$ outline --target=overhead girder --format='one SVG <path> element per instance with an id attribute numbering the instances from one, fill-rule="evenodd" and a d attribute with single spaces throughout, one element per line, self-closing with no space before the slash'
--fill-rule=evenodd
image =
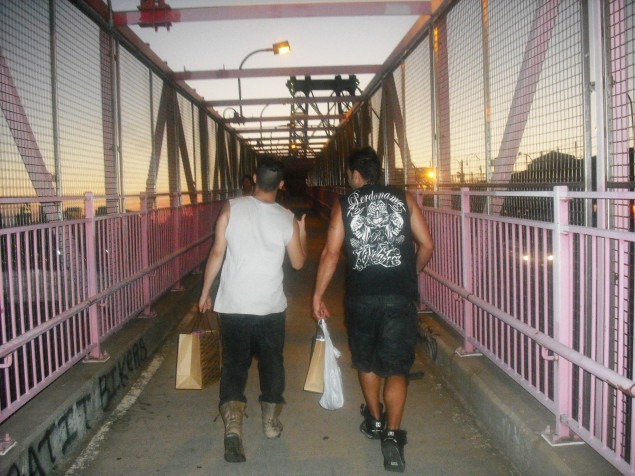
<path id="1" fill-rule="evenodd" d="M 241 105 L 245 106 L 275 104 L 303 104 L 312 103 L 319 104 L 328 103 L 351 102 L 356 103 L 362 101 L 362 97 L 358 96 L 352 97 L 300 97 L 265 98 L 247 99 L 235 99 L 219 100 L 205 101 L 206 107 L 218 108 Z"/>
<path id="2" fill-rule="evenodd" d="M 273 128 L 270 127 L 266 128 L 239 128 L 235 129 L 237 133 L 244 134 L 257 133 L 282 132 L 286 132 L 296 129 L 293 127 L 285 127 Z M 312 131 L 332 131 L 335 127 L 329 126 L 319 125 L 321 126 L 308 126 L 308 129 Z"/>
<path id="3" fill-rule="evenodd" d="M 335 119 L 343 120 L 346 116 L 338 114 L 324 114 L 319 116 L 313 115 L 307 115 L 295 114 L 297 115 L 277 116 L 253 117 L 245 117 L 240 119 L 240 122 L 272 122 L 281 121 L 286 122 L 295 121 L 312 120 Z M 229 123 L 238 122 L 238 119 L 234 118 L 228 118 L 223 121 Z"/>
<path id="4" fill-rule="evenodd" d="M 384 16 L 431 15 L 433 11 L 432 2 L 427 1 L 405 0 L 407 1 L 367 2 L 342 2 L 320 3 L 313 2 L 282 4 L 261 4 L 213 6 L 205 7 L 174 9 L 160 2 L 155 8 L 144 7 L 142 1 L 142 8 L 136 11 L 121 11 L 113 13 L 113 22 L 116 27 L 131 25 L 137 25 L 156 28 L 162 26 L 169 27 L 172 23 L 210 21 L 262 19 L 329 17 L 366 16 Z"/>
<path id="5" fill-rule="evenodd" d="M 245 138 L 246 141 L 254 142 L 261 141 L 278 141 L 289 140 L 287 135 L 280 137 L 261 137 L 263 138 L 257 137 Z M 331 137 L 331 135 L 323 134 L 315 134 L 308 138 L 309 140 L 314 139 L 327 139 Z"/>
<path id="6" fill-rule="evenodd" d="M 382 71 L 382 65 L 336 65 L 332 66 L 310 66 L 265 68 L 233 69 L 191 71 L 175 72 L 173 75 L 174 80 L 178 81 L 199 80 L 225 79 L 272 77 L 304 76 L 317 75 L 336 75 L 347 74 L 351 75 L 362 74 L 376 74 Z"/>
<path id="7" fill-rule="evenodd" d="M 293 75 L 286 83 L 287 87 L 293 96 L 299 93 L 303 93 L 308 96 L 315 91 L 332 91 L 336 93 L 348 92 L 353 97 L 358 89 L 359 82 L 355 75 L 349 75 L 349 79 L 343 79 L 340 74 L 333 79 L 314 79 L 306 75 L 304 79 L 298 79 Z"/>

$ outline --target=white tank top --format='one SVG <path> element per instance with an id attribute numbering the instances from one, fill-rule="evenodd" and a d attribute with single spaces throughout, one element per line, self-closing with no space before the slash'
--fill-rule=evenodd
<path id="1" fill-rule="evenodd" d="M 276 203 L 262 202 L 252 196 L 247 196 L 230 200 L 230 216 L 225 235 L 228 244 L 225 258 L 221 273 L 219 289 L 214 304 L 214 311 L 221 313 L 265 315 L 284 311 L 288 305 L 283 289 L 283 271 L 282 267 L 286 252 L 286 247 L 293 235 L 293 213 Z"/>

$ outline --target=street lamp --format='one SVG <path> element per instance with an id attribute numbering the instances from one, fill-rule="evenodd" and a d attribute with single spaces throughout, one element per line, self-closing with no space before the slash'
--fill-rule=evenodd
<path id="1" fill-rule="evenodd" d="M 285 40 L 285 41 L 274 43 L 271 48 L 266 48 L 254 50 L 245 57 L 240 64 L 239 71 L 242 70 L 243 66 L 247 59 L 257 53 L 264 52 L 272 52 L 276 55 L 281 54 L 285 54 L 290 52 L 290 46 L 289 42 Z M 242 78 L 238 77 L 238 86 L 240 106 L 240 116 L 243 117 L 242 103 L 241 80 Z"/>
<path id="2" fill-rule="evenodd" d="M 224 109 L 222 114 L 224 119 L 228 119 L 226 115 L 225 114 L 226 111 L 233 111 L 233 116 L 231 119 L 235 122 L 244 124 L 244 122 L 241 114 L 238 113 L 235 109 L 231 107 L 228 107 Z"/>

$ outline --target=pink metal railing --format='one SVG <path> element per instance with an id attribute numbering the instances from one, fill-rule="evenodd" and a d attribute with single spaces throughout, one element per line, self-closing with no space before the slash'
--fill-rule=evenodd
<path id="1" fill-rule="evenodd" d="M 545 197 L 553 201 L 553 216 L 551 221 L 533 221 L 470 211 L 470 197 L 502 198 L 508 196 L 527 196 L 526 192 L 479 192 L 461 191 L 461 211 L 423 207 L 424 213 L 435 235 L 435 256 L 420 278 L 421 300 L 462 334 L 464 341 L 461 352 L 480 351 L 521 385 L 556 416 L 552 431 L 544 436 L 554 443 L 566 440 L 573 431 L 624 473 L 634 473 L 633 394 L 633 328 L 635 301 L 633 282 L 635 275 L 635 233 L 569 224 L 570 200 L 596 200 L 598 207 L 611 206 L 615 200 L 635 200 L 635 193 L 597 193 L 567 192 L 564 187 L 556 187 L 553 192 L 531 192 L 532 197 Z M 448 292 L 463 304 L 461 313 L 449 304 Z M 455 265 L 458 259 L 460 271 L 458 278 Z"/>
<path id="2" fill-rule="evenodd" d="M 0 252 L 2 259 L 0 273 L 0 422 L 5 420 L 73 365 L 86 357 L 103 359 L 100 344 L 127 321 L 141 313 L 152 316 L 151 303 L 167 290 L 179 285 L 180 280 L 204 261 L 211 245 L 214 224 L 223 203 L 219 201 L 193 204 L 154 210 L 149 204 L 159 202 L 142 195 L 140 212 L 95 217 L 94 198 L 89 192 L 85 197 L 84 218 L 41 224 L 0 229 Z M 46 198 L 47 203 L 61 204 L 62 198 Z M 23 199 L 2 199 L 2 203 L 22 203 Z"/>

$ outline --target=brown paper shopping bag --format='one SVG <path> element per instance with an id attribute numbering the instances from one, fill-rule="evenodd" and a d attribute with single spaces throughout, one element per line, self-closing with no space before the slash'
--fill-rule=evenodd
<path id="1" fill-rule="evenodd" d="M 220 379 L 220 338 L 218 330 L 212 329 L 208 319 L 204 317 L 196 321 L 191 332 L 179 334 L 179 339 L 177 360 L 176 383 L 176 389 L 203 389 L 207 384 Z"/>
<path id="2" fill-rule="evenodd" d="M 324 337 L 318 327 L 318 332 L 314 338 L 314 343 L 309 366 L 303 390 L 317 393 L 323 393 L 324 375 L 325 347 Z"/>

